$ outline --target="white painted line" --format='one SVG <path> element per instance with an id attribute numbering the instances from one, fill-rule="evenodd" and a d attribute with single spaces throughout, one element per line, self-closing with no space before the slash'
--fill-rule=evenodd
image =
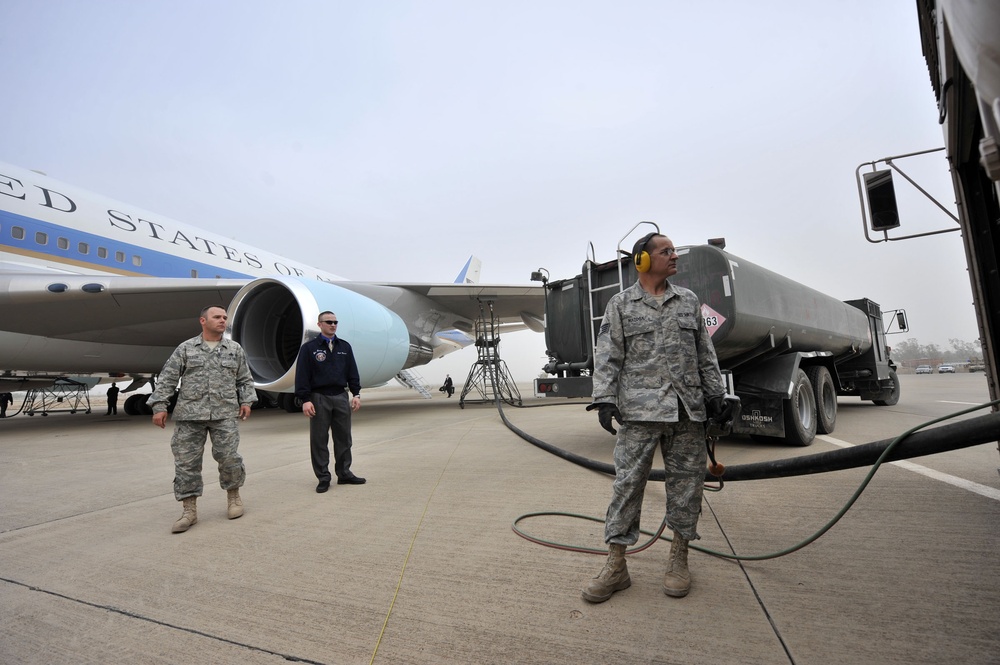
<path id="1" fill-rule="evenodd" d="M 904 460 L 889 463 L 925 476 L 980 495 L 1000 502 L 1000 490 L 973 482 L 944 473 Z M 815 437 L 842 448 L 856 447 L 855 445 L 832 437 L 828 435 L 819 435 Z"/>
<path id="2" fill-rule="evenodd" d="M 938 400 L 938 403 L 951 404 L 964 405 L 975 406 L 979 404 L 974 402 L 953 401 L 943 400 Z"/>

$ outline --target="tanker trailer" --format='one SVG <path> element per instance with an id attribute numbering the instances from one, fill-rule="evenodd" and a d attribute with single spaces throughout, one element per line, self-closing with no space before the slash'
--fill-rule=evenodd
<path id="1" fill-rule="evenodd" d="M 727 252 L 716 244 L 678 247 L 678 273 L 669 280 L 694 291 L 702 302 L 702 314 L 733 392 L 741 398 L 742 410 L 732 430 L 762 440 L 784 440 L 795 445 L 809 445 L 817 433 L 832 433 L 837 417 L 837 395 L 860 397 L 882 406 L 898 402 L 900 386 L 887 348 L 880 306 L 867 298 L 843 302 Z M 636 274 L 629 255 L 607 263 L 586 262 L 580 276 L 546 283 L 546 345 L 550 361 L 543 369 L 556 378 L 535 379 L 535 393 L 547 397 L 588 397 L 591 392 L 595 333 L 611 296 L 636 282 Z"/>
<path id="2" fill-rule="evenodd" d="M 831 433 L 835 426 L 838 395 L 856 396 L 879 405 L 894 405 L 899 399 L 899 385 L 886 343 L 880 306 L 869 299 L 841 301 L 709 244 L 678 249 L 678 273 L 670 281 L 693 290 L 700 298 L 705 323 L 713 339 L 721 368 L 731 374 L 733 391 L 742 399 L 742 413 L 733 431 L 759 438 L 781 438 L 794 445 L 809 445 L 817 433 Z"/>

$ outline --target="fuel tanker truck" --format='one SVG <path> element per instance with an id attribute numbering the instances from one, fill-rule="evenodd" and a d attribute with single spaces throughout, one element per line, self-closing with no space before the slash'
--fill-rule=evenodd
<path id="1" fill-rule="evenodd" d="M 895 366 L 889 357 L 880 305 L 866 298 L 843 302 L 725 251 L 723 240 L 678 248 L 677 273 L 670 282 L 694 290 L 702 303 L 702 313 L 731 392 L 740 398 L 742 407 L 732 432 L 763 440 L 783 440 L 793 445 L 808 446 L 818 433 L 832 433 L 836 422 L 838 396 L 854 396 L 881 406 L 897 404 L 900 392 Z M 548 397 L 590 397 L 596 332 L 610 297 L 637 281 L 631 256 L 619 249 L 620 259 L 599 265 L 588 259 L 580 276 L 546 283 L 546 343 L 549 360 L 543 371 L 555 377 L 535 379 L 536 394 Z M 905 313 L 899 312 L 897 322 L 905 330 Z"/>

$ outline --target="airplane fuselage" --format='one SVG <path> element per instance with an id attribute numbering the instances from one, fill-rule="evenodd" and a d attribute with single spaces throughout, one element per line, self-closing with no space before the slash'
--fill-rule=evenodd
<path id="1" fill-rule="evenodd" d="M 339 332 L 355 346 L 364 385 L 377 385 L 410 368 L 471 344 L 484 299 L 499 303 L 499 320 L 505 326 L 539 328 L 542 297 L 541 287 L 487 286 L 476 284 L 386 284 L 354 282 L 241 242 L 157 215 L 14 166 L 0 163 L 0 379 L 8 386 L 41 373 L 42 379 L 65 374 L 155 375 L 177 343 L 198 334 L 197 314 L 205 304 L 231 305 L 229 334 L 246 348 L 259 389 L 288 393 L 294 381 L 294 355 L 301 343 L 318 333 L 315 323 L 321 310 L 335 310 L 342 322 Z"/>

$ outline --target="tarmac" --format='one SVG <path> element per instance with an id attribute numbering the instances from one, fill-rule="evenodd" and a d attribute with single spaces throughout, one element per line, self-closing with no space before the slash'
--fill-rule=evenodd
<path id="1" fill-rule="evenodd" d="M 229 521 L 214 462 L 207 454 L 197 523 L 185 534 L 170 533 L 181 508 L 172 495 L 171 425 L 160 431 L 146 417 L 106 416 L 96 400 L 93 413 L 0 420 L 0 663 L 20 663 L 548 663 L 807 664 L 1000 663 L 1000 478 L 996 443 L 911 460 L 930 475 L 899 465 L 884 465 L 847 514 L 813 544 L 776 559 L 738 561 L 691 551 L 692 590 L 685 599 L 669 598 L 660 589 L 670 543 L 663 541 L 627 558 L 633 585 L 600 605 L 584 602 L 579 591 L 602 567 L 603 557 L 541 545 L 516 535 L 511 525 L 521 516 L 542 511 L 559 514 L 524 518 L 518 528 L 550 542 L 604 550 L 601 521 L 606 509 L 612 479 L 537 448 L 510 431 L 492 404 L 458 405 L 458 397 L 423 400 L 414 391 L 387 387 L 368 391 L 354 422 L 354 470 L 367 485 L 336 485 L 317 495 L 308 457 L 308 423 L 302 415 L 259 409 L 240 427 L 247 474 L 244 517 Z M 852 496 L 868 468 L 810 476 L 736 483 L 706 494 L 698 546 L 721 552 L 764 555 L 791 547 L 823 527 Z M 819 452 L 887 437 L 933 416 L 989 399 L 983 377 L 903 377 L 904 397 L 898 406 L 881 408 L 842 398 L 837 430 L 805 449 L 762 444 L 737 436 L 719 442 L 719 460 L 728 466 Z M 504 407 L 510 422 L 536 438 L 594 460 L 612 462 L 613 442 L 581 404 L 536 399 L 522 386 L 526 408 Z M 665 509 L 663 483 L 648 484 L 642 527 L 655 532 Z"/>

